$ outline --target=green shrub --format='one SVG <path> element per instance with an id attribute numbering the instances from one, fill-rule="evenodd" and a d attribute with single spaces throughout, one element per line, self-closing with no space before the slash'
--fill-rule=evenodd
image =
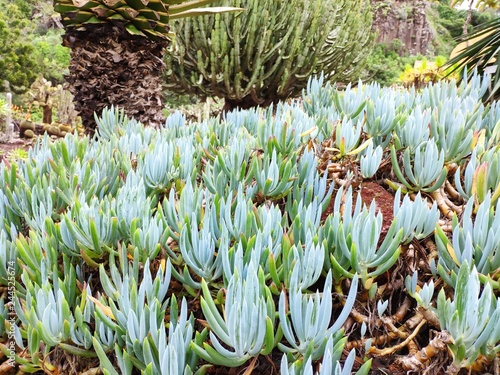
<path id="1" fill-rule="evenodd" d="M 400 40 L 396 39 L 390 44 L 382 43 L 376 44 L 373 51 L 368 57 L 362 78 L 365 81 L 373 81 L 385 86 L 390 86 L 396 83 L 398 83 L 400 74 L 402 73 L 407 65 L 413 65 L 415 61 L 422 57 L 418 56 L 407 56 L 405 52 L 403 51 Z"/>
<path id="2" fill-rule="evenodd" d="M 0 91 L 6 91 L 5 82 L 9 83 L 9 91 L 17 93 L 21 93 L 26 91 L 34 80 L 36 76 L 34 71 L 35 65 L 32 55 L 33 48 L 30 44 L 20 40 L 21 33 L 15 27 L 12 23 L 8 23 L 3 20 L 8 19 L 7 13 L 0 10 Z"/>
<path id="3" fill-rule="evenodd" d="M 34 48 L 33 56 L 37 64 L 37 71 L 46 79 L 50 81 L 54 84 L 62 84 L 64 81 L 64 75 L 68 74 L 69 70 L 68 69 L 70 57 L 68 48 L 61 46 L 61 31 L 50 31 L 42 36 L 38 36 L 34 38 L 32 43 Z"/>

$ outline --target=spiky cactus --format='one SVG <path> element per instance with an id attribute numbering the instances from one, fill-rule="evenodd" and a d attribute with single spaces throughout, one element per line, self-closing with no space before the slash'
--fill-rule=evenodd
<path id="1" fill-rule="evenodd" d="M 198 7 L 216 0 L 197 0 L 188 2 L 179 0 L 54 0 L 55 10 L 61 13 L 62 21 L 66 31 L 63 40 L 64 45 L 71 48 L 70 74 L 67 78 L 70 90 L 75 97 L 76 107 L 88 132 L 92 133 L 95 129 L 94 112 L 101 113 L 103 108 L 112 105 L 124 108 L 128 115 L 153 126 L 163 122 L 162 107 L 162 72 L 164 68 L 163 58 L 164 48 L 168 45 L 169 19 L 203 13 Z M 215 8 L 215 11 L 227 11 L 231 9 Z"/>
<path id="2" fill-rule="evenodd" d="M 172 22 L 172 29 L 175 33 L 172 46 L 172 53 L 166 56 L 167 70 L 167 87 L 175 92 L 195 94 L 202 97 L 215 96 L 225 98 L 225 111 L 235 107 L 246 108 L 258 105 L 266 106 L 279 100 L 298 94 L 305 86 L 310 75 L 324 71 L 327 80 L 346 82 L 357 79 L 371 47 L 371 18 L 368 1 L 276 0 L 224 0 L 222 4 L 245 8 L 245 12 L 237 17 L 221 15 L 198 17 Z"/>

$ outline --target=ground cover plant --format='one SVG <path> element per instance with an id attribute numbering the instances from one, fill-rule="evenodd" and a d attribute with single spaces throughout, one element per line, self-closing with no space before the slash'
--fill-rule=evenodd
<path id="1" fill-rule="evenodd" d="M 26 161 L 0 163 L 0 303 L 1 371 L 56 374 L 176 374 L 209 373 L 323 374 L 484 372 L 491 371 L 498 351 L 500 308 L 498 299 L 500 179 L 500 107 L 494 102 L 485 107 L 480 100 L 490 83 L 475 77 L 457 87 L 454 82 L 440 82 L 418 91 L 360 84 L 341 91 L 319 79 L 311 79 L 301 100 L 264 109 L 228 112 L 223 119 L 212 118 L 200 123 L 187 123 L 181 113 L 172 114 L 160 129 L 146 127 L 113 108 L 103 112 L 94 138 L 69 135 L 53 143 L 45 136 L 30 151 Z"/>

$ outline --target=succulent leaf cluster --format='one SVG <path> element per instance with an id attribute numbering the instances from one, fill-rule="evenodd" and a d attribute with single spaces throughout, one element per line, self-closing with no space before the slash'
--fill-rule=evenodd
<path id="1" fill-rule="evenodd" d="M 405 293 L 430 314 L 437 314 L 436 328 L 449 333 L 450 362 L 455 369 L 469 366 L 481 356 L 490 361 L 498 351 L 497 321 L 499 194 L 499 111 L 497 106 L 478 105 L 486 83 L 476 78 L 459 86 L 445 81 L 418 91 L 403 91 L 397 95 L 391 89 L 361 84 L 341 90 L 319 79 L 311 79 L 301 101 L 278 104 L 275 108 L 228 112 L 223 118 L 188 124 L 181 114 L 171 115 L 160 130 L 147 128 L 115 109 L 104 110 L 95 138 L 70 135 L 52 143 L 47 136 L 38 141 L 25 161 L 0 165 L 0 284 L 6 288 L 13 279 L 14 291 L 0 302 L 0 348 L 7 353 L 6 340 L 11 336 L 21 351 L 14 357 L 23 372 L 57 368 L 54 349 L 79 357 L 97 357 L 104 374 L 181 374 L 202 373 L 210 366 L 255 366 L 259 357 L 279 355 L 282 374 L 314 373 L 313 363 L 321 363 L 316 374 L 367 373 L 371 362 L 356 365 L 355 356 L 377 354 L 377 343 L 362 338 L 374 328 L 360 317 L 360 306 L 378 310 L 377 324 L 385 324 L 394 307 L 388 301 L 393 275 L 407 277 Z M 381 196 L 366 198 L 367 183 L 383 185 L 390 198 L 381 212 Z M 361 327 L 360 344 L 344 328 L 354 320 Z M 423 247 L 426 259 L 408 264 L 403 261 Z M 438 276 L 449 286 L 436 297 L 433 283 Z M 456 123 L 463 137 L 450 139 L 450 121 Z M 435 280 L 422 285 L 414 271 L 424 272 Z M 346 357 L 341 355 L 348 342 L 354 350 Z M 17 317 L 14 326 L 8 318 L 11 306 Z"/>

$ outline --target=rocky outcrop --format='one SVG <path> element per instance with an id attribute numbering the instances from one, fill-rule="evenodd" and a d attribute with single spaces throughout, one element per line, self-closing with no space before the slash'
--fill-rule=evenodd
<path id="1" fill-rule="evenodd" d="M 422 0 L 372 0 L 371 2 L 374 13 L 373 27 L 378 33 L 378 42 L 390 42 L 395 39 L 399 39 L 405 45 L 405 49 L 412 55 L 420 53 L 427 54 L 432 45 L 433 35 L 433 31 L 426 17 L 426 11 L 429 6 L 429 2 Z"/>

